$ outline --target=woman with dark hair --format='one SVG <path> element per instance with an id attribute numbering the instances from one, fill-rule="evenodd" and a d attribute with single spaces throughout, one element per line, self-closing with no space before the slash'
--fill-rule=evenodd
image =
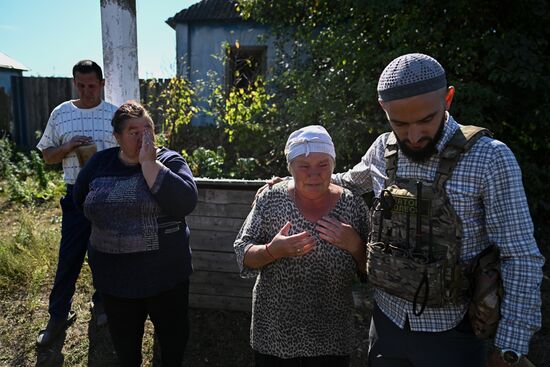
<path id="1" fill-rule="evenodd" d="M 74 189 L 74 199 L 77 206 L 82 209 L 92 226 L 88 256 L 96 289 L 101 293 L 114 346 L 122 366 L 141 366 L 141 346 L 146 318 L 150 317 L 159 340 L 163 366 L 180 366 L 188 337 L 188 278 L 192 271 L 188 229 L 185 218 L 195 207 L 197 200 L 197 188 L 186 161 L 176 152 L 155 146 L 153 122 L 146 110 L 138 102 L 127 102 L 117 109 L 112 120 L 113 132 L 119 146 L 96 153 L 78 175 Z"/>

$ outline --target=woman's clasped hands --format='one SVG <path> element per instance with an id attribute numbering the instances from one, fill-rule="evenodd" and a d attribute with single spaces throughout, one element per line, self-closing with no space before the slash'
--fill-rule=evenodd
<path id="1" fill-rule="evenodd" d="M 289 235 L 290 229 L 292 225 L 291 222 L 287 222 L 272 240 L 266 246 L 271 256 L 276 259 L 284 257 L 288 257 L 303 256 L 314 250 L 316 246 L 316 238 L 306 231 L 291 235 Z M 352 248 L 361 243 L 361 239 L 358 234 L 352 226 L 344 222 L 329 216 L 325 216 L 318 221 L 316 228 L 319 234 L 320 238 L 344 250 L 351 252 Z"/>

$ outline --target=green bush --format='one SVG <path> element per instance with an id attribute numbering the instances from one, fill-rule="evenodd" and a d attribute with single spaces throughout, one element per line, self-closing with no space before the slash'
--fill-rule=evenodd
<path id="1" fill-rule="evenodd" d="M 367 0 L 316 1 L 296 0 L 238 0 L 239 8 L 244 17 L 268 24 L 278 36 L 278 44 L 290 46 L 280 49 L 270 85 L 276 91 L 273 101 L 278 106 L 278 122 L 284 125 L 320 123 L 333 135 L 337 151 L 337 170 L 343 170 L 358 162 L 370 144 L 373 134 L 388 129 L 385 117 L 377 102 L 376 89 L 378 77 L 385 66 L 394 58 L 405 53 L 418 52 L 429 54 L 439 60 L 447 71 L 448 82 L 456 87 L 455 101 L 450 112 L 460 123 L 485 126 L 492 130 L 496 138 L 506 143 L 515 154 L 522 168 L 525 187 L 533 217 L 539 224 L 539 229 L 550 225 L 550 199 L 547 194 L 550 168 L 546 155 L 550 148 L 550 54 L 550 7 L 546 1 L 537 0 L 472 2 L 465 0 L 446 2 L 437 1 Z M 275 126 L 267 122 L 268 129 Z"/>
<path id="2" fill-rule="evenodd" d="M 163 114 L 164 119 L 161 125 L 161 134 L 164 135 L 169 146 L 172 146 L 180 133 L 184 127 L 189 125 L 192 118 L 198 111 L 194 104 L 195 91 L 190 82 L 183 78 L 177 76 L 170 79 L 166 88 L 162 90 L 158 98 L 151 103 L 156 104 Z M 154 80 L 149 83 L 154 83 Z"/>
<path id="3" fill-rule="evenodd" d="M 178 151 L 182 151 L 195 177 L 224 178 L 240 178 L 253 179 L 270 177 L 272 173 L 274 152 L 272 142 L 268 137 L 273 131 L 265 126 L 265 122 L 276 120 L 270 116 L 276 115 L 276 107 L 271 101 L 272 95 L 267 92 L 260 78 L 246 88 L 233 88 L 227 92 L 221 85 L 216 84 L 216 76 L 210 72 L 210 80 L 200 81 L 193 85 L 178 77 L 171 79 L 157 99 L 150 102 L 149 107 L 156 105 L 165 118 L 157 135 L 157 143 Z M 213 120 L 213 125 L 201 126 L 192 126 L 190 122 L 192 117 L 200 113 L 208 116 Z M 198 91 L 203 91 L 208 86 L 210 93 L 197 98 Z M 156 85 L 151 85 L 151 89 L 158 89 Z"/>
<path id="4" fill-rule="evenodd" d="M 42 159 L 36 151 L 32 151 L 27 154 L 16 151 L 13 142 L 5 138 L 0 139 L 0 181 L 3 183 L 0 187 L 0 193 L 5 194 L 9 201 L 26 205 L 33 205 L 38 204 L 55 199 L 60 197 L 64 191 L 64 186 L 60 172 L 57 169 L 47 170 Z"/>
<path id="5" fill-rule="evenodd" d="M 225 158 L 225 153 L 221 145 L 216 151 L 200 147 L 193 151 L 192 155 L 189 156 L 185 151 L 182 151 L 182 155 L 187 161 L 192 172 L 195 177 L 216 178 L 223 177 L 223 166 Z"/>
<path id="6" fill-rule="evenodd" d="M 237 158 L 235 162 L 228 162 L 226 159 L 226 154 L 225 150 L 222 146 L 218 146 L 216 150 L 207 149 L 202 147 L 196 148 L 190 156 L 184 149 L 182 152 L 183 157 L 186 159 L 192 172 L 195 177 L 214 178 L 227 178 L 250 179 L 257 179 L 257 172 L 259 169 L 258 161 L 254 158 Z"/>
<path id="7" fill-rule="evenodd" d="M 436 57 L 446 69 L 449 82 L 457 88 L 451 112 L 460 123 L 484 126 L 492 130 L 496 138 L 506 143 L 516 155 L 522 169 L 525 187 L 533 217 L 537 223 L 537 234 L 550 224 L 550 200 L 547 195 L 550 169 L 546 154 L 550 149 L 550 136 L 546 133 L 550 127 L 550 26 L 550 8 L 546 2 L 538 0 L 472 2 L 464 0 L 450 2 L 389 0 L 384 2 L 373 0 L 310 1 L 302 0 L 239 0 L 238 8 L 243 16 L 269 25 L 277 36 L 274 65 L 269 71 L 270 79 L 249 88 L 226 91 L 220 86 L 212 89 L 206 113 L 213 117 L 216 126 L 193 129 L 194 135 L 178 148 L 191 152 L 200 146 L 213 152 L 223 145 L 225 155 L 216 161 L 216 169 L 209 169 L 209 174 L 230 177 L 241 170 L 230 169 L 244 162 L 251 162 L 246 171 L 256 178 L 287 174 L 283 150 L 286 139 L 292 131 L 309 124 L 322 124 L 331 133 L 337 150 L 337 171 L 345 171 L 358 162 L 377 134 L 388 129 L 386 118 L 377 101 L 376 86 L 381 71 L 394 57 L 411 52 L 422 52 Z"/>

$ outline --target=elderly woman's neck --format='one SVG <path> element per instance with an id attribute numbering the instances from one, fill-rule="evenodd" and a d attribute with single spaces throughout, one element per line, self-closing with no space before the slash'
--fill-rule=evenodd
<path id="1" fill-rule="evenodd" d="M 338 186 L 331 184 L 326 190 L 318 193 L 306 192 L 301 191 L 300 189 L 293 186 L 289 186 L 289 194 L 301 214 L 307 219 L 312 221 L 316 221 L 325 216 L 334 208 L 340 196 L 342 189 Z"/>

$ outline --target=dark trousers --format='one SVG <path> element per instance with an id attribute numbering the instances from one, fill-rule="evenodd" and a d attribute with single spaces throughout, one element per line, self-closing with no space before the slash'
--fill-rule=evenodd
<path id="1" fill-rule="evenodd" d="M 330 355 L 326 356 L 304 357 L 285 359 L 269 355 L 258 353 L 260 352 L 255 352 L 255 366 L 258 367 L 348 367 L 350 362 L 350 356 L 334 356 Z"/>
<path id="2" fill-rule="evenodd" d="M 136 299 L 117 298 L 102 292 L 102 298 L 114 347 L 121 366 L 126 367 L 136 367 L 141 365 L 142 357 L 141 353 L 145 322 L 148 315 L 154 326 L 155 333 L 159 342 L 163 367 L 180 367 L 184 356 L 184 351 L 189 337 L 188 308 L 188 296 L 189 284 L 187 280 L 173 289 L 151 297 Z"/>
<path id="3" fill-rule="evenodd" d="M 453 329 L 442 332 L 421 332 L 411 331 L 408 322 L 402 330 L 396 325 L 375 305 L 371 322 L 369 337 L 370 341 L 369 350 L 369 367 L 417 367 L 434 366 L 457 367 L 484 367 L 486 354 L 484 342 L 478 339 L 473 332 L 467 317 Z"/>
<path id="4" fill-rule="evenodd" d="M 82 212 L 76 208 L 73 202 L 73 185 L 67 185 L 67 191 L 65 196 L 61 198 L 60 202 L 62 210 L 62 214 L 61 237 L 56 274 L 53 287 L 50 294 L 48 311 L 52 318 L 57 319 L 62 319 L 66 318 L 70 310 L 73 296 L 75 292 L 77 280 L 84 261 L 91 232 L 91 225 Z M 93 301 L 98 302 L 98 295 L 94 294 Z"/>

